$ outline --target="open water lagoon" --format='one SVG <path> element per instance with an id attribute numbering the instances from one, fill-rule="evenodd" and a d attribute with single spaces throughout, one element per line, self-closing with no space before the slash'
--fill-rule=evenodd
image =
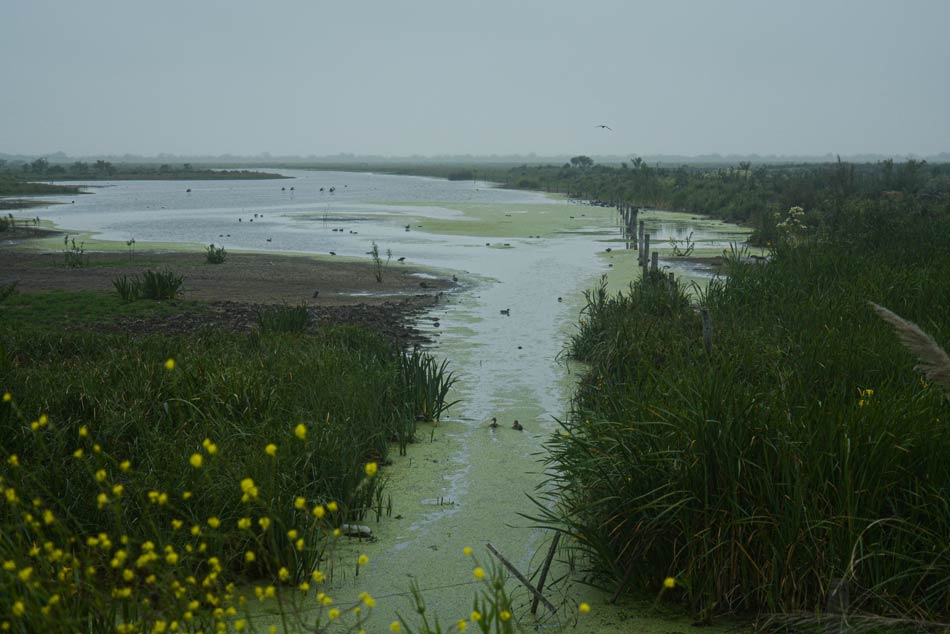
<path id="1" fill-rule="evenodd" d="M 385 275 L 400 275 L 398 257 L 410 264 L 457 275 L 461 286 L 419 323 L 433 335 L 436 356 L 447 358 L 458 379 L 453 398 L 460 399 L 437 428 L 420 427 L 418 443 L 381 473 L 389 482 L 393 516 L 371 524 L 377 541 L 346 544 L 333 584 L 338 602 L 367 590 L 378 600 L 374 628 L 381 630 L 399 613 L 411 613 L 408 590 L 413 580 L 422 588 L 430 616 L 438 614 L 444 625 L 468 616 L 477 587 L 472 577 L 473 562 L 461 553 L 469 545 L 487 568 L 491 558 L 483 546 L 490 541 L 519 569 L 530 572 L 539 565 L 551 535 L 524 518 L 543 479 L 540 461 L 543 441 L 558 430 L 557 419 L 566 416 L 573 384 L 572 368 L 559 357 L 578 318 L 584 292 L 608 272 L 615 286 L 636 277 L 636 255 L 626 248 L 615 210 L 553 198 L 544 194 L 495 188 L 486 183 L 364 173 L 280 170 L 292 179 L 239 181 L 121 181 L 89 189 L 94 194 L 56 199 L 64 204 L 29 211 L 65 229 L 91 236 L 86 248 L 125 248 L 125 241 L 135 238 L 139 250 L 150 249 L 149 243 L 199 249 L 212 242 L 228 249 L 366 259 L 375 240 L 383 254 L 393 252 Z M 549 631 L 571 623 L 572 604 L 586 599 L 593 606 L 586 631 L 687 631 L 687 622 L 638 618 L 632 610 L 605 606 L 604 597 L 586 586 L 563 584 L 549 595 L 562 614 L 540 621 Z M 660 252 L 691 235 L 698 253 L 718 254 L 732 242 L 744 240 L 744 229 L 682 214 L 646 212 L 640 215 Z M 514 617 L 528 627 L 530 596 L 511 581 L 517 599 Z M 672 270 L 700 279 L 710 274 L 678 261 Z M 354 580 L 355 557 L 364 552 L 371 562 Z M 523 433 L 510 428 L 515 418 L 525 426 Z M 495 416 L 500 426 L 495 432 L 486 425 Z"/>

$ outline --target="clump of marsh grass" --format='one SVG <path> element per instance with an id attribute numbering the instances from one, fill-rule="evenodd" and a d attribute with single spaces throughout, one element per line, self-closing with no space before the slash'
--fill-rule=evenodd
<path id="1" fill-rule="evenodd" d="M 180 294 L 183 281 L 183 277 L 168 270 L 155 271 L 149 270 L 144 272 L 142 276 L 141 295 L 143 298 L 155 300 L 173 299 Z"/>
<path id="2" fill-rule="evenodd" d="M 71 238 L 68 234 L 64 236 L 64 250 L 63 248 L 64 265 L 68 268 L 78 268 L 87 264 L 88 260 L 84 250 L 84 242 L 81 241 L 77 246 L 75 238 Z"/>
<path id="3" fill-rule="evenodd" d="M 164 300 L 173 299 L 181 293 L 181 287 L 183 283 L 183 277 L 167 270 L 157 271 L 147 270 L 141 277 L 137 276 L 129 277 L 124 275 L 113 279 L 113 286 L 121 298 L 126 301 L 135 301 L 139 299 Z"/>
<path id="4" fill-rule="evenodd" d="M 371 254 L 373 262 L 374 277 L 379 284 L 383 281 L 384 271 L 389 264 L 392 258 L 392 251 L 388 249 L 386 253 L 387 257 L 385 262 L 383 262 L 378 246 L 374 240 L 372 244 Z"/>
<path id="5" fill-rule="evenodd" d="M 113 279 L 113 285 L 120 298 L 125 301 L 135 301 L 141 297 L 141 281 L 136 277 L 129 278 L 128 276 L 123 275 Z"/>
<path id="6" fill-rule="evenodd" d="M 212 243 L 206 248 L 206 261 L 210 264 L 220 264 L 225 262 L 227 254 L 223 246 L 217 247 Z"/>
<path id="7" fill-rule="evenodd" d="M 311 318 L 308 308 L 304 303 L 296 306 L 278 305 L 264 307 L 258 310 L 257 315 L 260 332 L 275 333 L 302 333 L 307 331 L 311 324 Z"/>

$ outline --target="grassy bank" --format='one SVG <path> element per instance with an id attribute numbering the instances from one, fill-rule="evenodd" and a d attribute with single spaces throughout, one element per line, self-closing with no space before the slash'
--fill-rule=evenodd
<path id="1" fill-rule="evenodd" d="M 0 172 L 0 196 L 20 196 L 41 195 L 45 194 L 54 195 L 60 195 L 77 194 L 81 193 L 78 187 L 37 182 L 15 175 L 8 173 Z"/>
<path id="2" fill-rule="evenodd" d="M 950 348 L 950 246 L 950 212 L 917 206 L 861 205 L 846 208 L 837 231 L 832 217 L 808 231 L 788 222 L 768 264 L 742 264 L 734 257 L 724 278 L 692 298 L 680 285 L 670 289 L 661 276 L 650 278 L 611 298 L 601 289 L 592 290 L 570 352 L 589 364 L 564 433 L 549 443 L 559 510 L 548 518 L 576 537 L 595 579 L 617 591 L 660 591 L 667 576 L 676 582 L 664 596 L 683 601 L 698 618 L 707 619 L 720 612 L 822 612 L 838 579 L 849 584 L 850 612 L 921 621 L 950 619 L 950 435 L 947 431 L 950 409 L 945 391 L 915 372 L 916 359 L 901 347 L 891 327 L 876 316 L 867 302 L 874 301 L 921 325 L 945 348 Z M 700 307 L 708 312 L 708 349 Z"/>
<path id="3" fill-rule="evenodd" d="M 262 315 L 262 331 L 249 335 L 220 331 L 184 336 L 107 334 L 94 323 L 163 308 L 161 303 L 137 302 L 126 305 L 92 292 L 75 297 L 59 294 L 11 295 L 0 304 L 0 390 L 0 425 L 5 439 L 0 467 L 0 562 L 0 619 L 22 631 L 115 631 L 116 623 L 134 625 L 137 631 L 160 631 L 174 621 L 187 630 L 233 627 L 243 614 L 247 595 L 286 601 L 286 609 L 300 601 L 312 601 L 322 581 L 347 565 L 330 557 L 345 523 L 371 522 L 388 511 L 380 470 L 392 442 L 411 443 L 417 422 L 439 414 L 449 374 L 425 354 L 404 355 L 372 333 L 350 327 L 325 328 L 316 335 L 294 334 L 279 314 Z M 98 306 L 90 318 L 66 327 L 65 315 L 85 314 L 83 306 Z M 317 600 L 323 625 L 334 618 L 332 607 Z"/>

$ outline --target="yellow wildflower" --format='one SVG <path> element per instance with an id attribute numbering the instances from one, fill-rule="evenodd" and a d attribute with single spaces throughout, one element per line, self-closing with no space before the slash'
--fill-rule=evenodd
<path id="1" fill-rule="evenodd" d="M 296 509 L 301 510 L 305 509 L 306 505 L 306 500 L 302 497 L 296 497 L 295 500 L 294 505 Z"/>
<path id="2" fill-rule="evenodd" d="M 502 622 L 510 620 L 511 616 L 510 612 L 506 610 L 504 610 L 499 613 L 499 617 Z"/>
<path id="3" fill-rule="evenodd" d="M 668 577 L 664 579 L 663 586 L 666 589 L 671 589 L 676 587 L 676 581 L 674 577 Z"/>
<path id="4" fill-rule="evenodd" d="M 168 358 L 165 363 L 164 366 L 166 370 L 170 371 L 174 370 L 175 366 L 175 362 L 173 358 Z"/>
<path id="5" fill-rule="evenodd" d="M 241 480 L 240 487 L 243 494 L 242 501 L 246 502 L 252 499 L 257 499 L 259 492 L 252 478 L 245 478 Z"/>
<path id="6" fill-rule="evenodd" d="M 470 615 L 470 621 L 475 622 L 479 621 L 482 617 L 482 615 L 477 611 L 472 611 Z"/>
<path id="7" fill-rule="evenodd" d="M 256 560 L 256 556 L 254 552 L 252 551 L 247 551 L 244 557 L 246 562 L 249 563 L 253 562 Z"/>
<path id="8" fill-rule="evenodd" d="M 295 427 L 294 432 L 296 437 L 301 440 L 305 440 L 307 433 L 307 428 L 302 422 Z"/>
<path id="9" fill-rule="evenodd" d="M 328 511 L 332 512 L 336 512 L 338 510 L 338 506 L 336 502 L 334 501 L 330 501 L 332 502 L 327 503 L 326 507 Z"/>
<path id="10" fill-rule="evenodd" d="M 268 517 L 263 517 L 259 518 L 258 522 L 262 530 L 266 531 L 270 525 L 271 521 Z"/>
<path id="11" fill-rule="evenodd" d="M 401 630 L 401 626 L 399 621 L 393 621 L 390 625 L 390 631 L 395 632 L 400 632 Z"/>
<path id="12" fill-rule="evenodd" d="M 361 566 L 368 564 L 369 560 L 368 556 L 364 554 L 359 556 L 358 560 L 358 564 Z"/>
<path id="13" fill-rule="evenodd" d="M 106 480 L 107 474 L 104 469 L 100 469 L 95 472 L 95 480 L 100 483 Z"/>
<path id="14" fill-rule="evenodd" d="M 19 467 L 20 465 L 19 459 L 17 455 L 16 454 L 12 454 L 8 459 L 7 463 L 14 467 Z"/>
<path id="15" fill-rule="evenodd" d="M 589 613 L 591 608 L 589 604 L 585 602 L 581 602 L 578 608 L 578 609 L 580 613 L 584 614 Z"/>
<path id="16" fill-rule="evenodd" d="M 217 529 L 220 525 L 220 520 L 215 516 L 211 516 L 207 521 L 208 525 L 212 528 Z"/>
<path id="17" fill-rule="evenodd" d="M 246 530 L 250 528 L 252 523 L 250 518 L 245 517 L 238 520 L 237 527 L 242 530 Z"/>
<path id="18" fill-rule="evenodd" d="M 191 456 L 189 461 L 192 467 L 197 469 L 202 467 L 203 459 L 201 454 L 196 453 Z"/>
<path id="19" fill-rule="evenodd" d="M 476 579 L 480 580 L 484 578 L 485 574 L 484 570 L 480 567 L 476 567 L 473 572 L 473 575 Z"/>
<path id="20" fill-rule="evenodd" d="M 271 457 L 276 456 L 277 451 L 277 447 L 275 444 L 271 443 L 265 446 L 265 453 Z"/>
<path id="21" fill-rule="evenodd" d="M 375 462 L 370 462 L 365 464 L 365 472 L 368 477 L 372 477 L 375 476 L 378 470 L 378 464 Z"/>
<path id="22" fill-rule="evenodd" d="M 120 462 L 120 470 L 123 472 L 128 472 L 131 468 L 131 462 L 127 460 Z"/>
<path id="23" fill-rule="evenodd" d="M 12 401 L 12 394 L 9 392 L 4 392 L 3 395 L 2 399 L 4 403 L 8 403 Z"/>
<path id="24" fill-rule="evenodd" d="M 340 614 L 340 610 L 335 608 L 328 610 L 328 617 L 330 621 L 336 620 L 339 616 Z"/>
<path id="25" fill-rule="evenodd" d="M 318 505 L 313 508 L 312 513 L 317 519 L 323 518 L 325 514 L 325 509 L 322 505 Z"/>
<path id="26" fill-rule="evenodd" d="M 86 425 L 82 425 L 79 429 L 78 433 L 80 437 L 87 437 L 88 435 L 88 428 Z"/>
<path id="27" fill-rule="evenodd" d="M 467 556 L 471 556 L 472 554 L 472 548 L 467 546 L 463 548 L 463 554 Z"/>

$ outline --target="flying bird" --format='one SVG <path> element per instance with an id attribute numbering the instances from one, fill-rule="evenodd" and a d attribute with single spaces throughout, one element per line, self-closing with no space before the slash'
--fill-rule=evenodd
<path id="1" fill-rule="evenodd" d="M 612 130 L 613 129 L 606 125 L 601 124 L 599 125 L 594 126 L 596 127 L 606 129 L 612 131 Z"/>

